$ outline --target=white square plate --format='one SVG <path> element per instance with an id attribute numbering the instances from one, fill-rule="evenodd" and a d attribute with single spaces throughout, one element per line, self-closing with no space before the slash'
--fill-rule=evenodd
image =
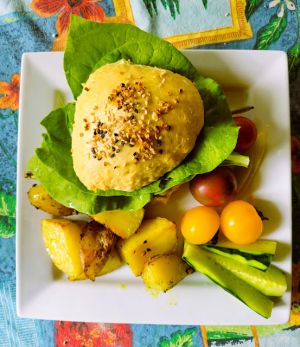
<path id="1" fill-rule="evenodd" d="M 115 323 L 132 323 L 229 325 L 276 324 L 287 322 L 290 311 L 291 237 L 291 197 L 290 152 L 289 99 L 287 60 L 285 53 L 272 51 L 243 51 L 189 50 L 184 53 L 202 74 L 213 78 L 225 87 L 232 108 L 248 105 L 255 105 L 253 118 L 259 129 L 267 129 L 269 134 L 267 153 L 255 181 L 254 195 L 258 206 L 270 220 L 265 223 L 264 237 L 279 241 L 278 252 L 275 258 L 275 264 L 287 273 L 289 285 L 288 290 L 280 301 L 276 303 L 271 318 L 265 319 L 254 312 L 242 303 L 199 273 L 194 273 L 171 290 L 155 297 L 146 290 L 140 278 L 135 278 L 127 265 L 93 282 L 87 281 L 70 282 L 63 276 L 58 276 L 54 270 L 43 244 L 40 223 L 41 219 L 49 216 L 35 209 L 29 204 L 26 193 L 33 181 L 24 179 L 27 163 L 40 143 L 43 130 L 38 122 L 52 110 L 73 98 L 63 75 L 63 53 L 28 53 L 23 55 L 22 64 L 20 117 L 19 122 L 17 208 L 17 311 L 19 316 L 55 320 L 108 322 Z M 184 191 L 177 194 L 179 203 L 172 213 L 178 223 L 182 211 L 198 203 Z M 164 212 L 166 217 L 172 208 Z"/>

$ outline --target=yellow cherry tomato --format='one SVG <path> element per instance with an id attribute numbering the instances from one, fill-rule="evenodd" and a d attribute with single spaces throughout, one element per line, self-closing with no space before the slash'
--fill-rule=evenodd
<path id="1" fill-rule="evenodd" d="M 221 229 L 224 234 L 228 239 L 234 243 L 241 245 L 249 244 L 254 242 L 261 236 L 263 229 L 263 225 L 262 221 L 255 208 L 249 203 L 245 201 L 240 200 L 236 200 L 228 204 L 223 210 L 221 214 L 220 220 L 221 224 Z"/>
<path id="2" fill-rule="evenodd" d="M 185 239 L 189 242 L 193 244 L 202 244 L 206 243 L 211 240 L 218 230 L 220 225 L 220 218 L 218 214 L 212 207 L 202 206 L 198 206 L 186 212 L 182 220 L 181 225 L 181 231 Z"/>

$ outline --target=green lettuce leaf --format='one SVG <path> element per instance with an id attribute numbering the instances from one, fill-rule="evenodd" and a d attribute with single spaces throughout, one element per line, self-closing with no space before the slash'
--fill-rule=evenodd
<path id="1" fill-rule="evenodd" d="M 86 20 L 78 16 L 72 15 L 64 57 L 64 68 L 67 80 L 75 98 L 80 95 L 82 88 L 82 83 L 86 81 L 98 62 L 108 54 L 116 54 L 114 61 L 124 58 L 130 59 L 134 57 L 137 63 L 152 66 L 160 66 L 183 75 L 192 80 L 198 75 L 197 71 L 185 56 L 181 53 L 171 44 L 130 24 L 112 23 L 99 23 Z M 118 55 L 118 50 L 122 50 L 122 55 Z"/>
<path id="2" fill-rule="evenodd" d="M 194 149 L 181 164 L 158 180 L 134 192 L 126 192 L 113 190 L 92 192 L 87 190 L 79 180 L 74 172 L 71 154 L 71 135 L 74 118 L 75 104 L 69 104 L 63 108 L 51 112 L 42 122 L 47 131 L 43 136 L 43 142 L 41 147 L 37 149 L 35 155 L 29 164 L 29 168 L 35 176 L 46 188 L 53 197 L 65 205 L 73 207 L 81 212 L 91 214 L 110 209 L 137 209 L 142 207 L 152 199 L 153 195 L 160 194 L 174 186 L 191 180 L 196 174 L 209 172 L 222 163 L 231 153 L 236 145 L 238 130 L 234 123 L 225 97 L 221 87 L 212 79 L 202 77 L 184 55 L 167 42 L 128 24 L 102 24 L 91 22 L 75 16 L 72 20 L 64 60 L 64 66 L 67 79 L 74 96 L 81 95 L 82 85 L 87 79 L 91 72 L 104 65 L 123 59 L 130 59 L 133 63 L 154 66 L 174 71 L 192 80 L 203 98 L 205 111 L 205 125 L 198 138 Z"/>

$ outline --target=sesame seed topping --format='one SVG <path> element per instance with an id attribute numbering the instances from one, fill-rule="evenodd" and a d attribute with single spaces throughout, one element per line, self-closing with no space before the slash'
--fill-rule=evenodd
<path id="1" fill-rule="evenodd" d="M 143 160 L 149 160 L 157 154 L 162 153 L 162 131 L 172 129 L 169 125 L 164 122 L 163 115 L 166 114 L 175 107 L 175 101 L 169 102 L 162 99 L 158 104 L 158 106 L 151 115 L 151 117 L 145 117 L 148 112 L 147 108 L 152 96 L 141 81 L 124 81 L 115 88 L 108 97 L 105 107 L 101 114 L 94 116 L 92 139 L 88 142 L 91 147 L 91 154 L 95 159 L 104 158 L 113 158 L 120 153 L 122 147 L 127 146 L 134 149 L 132 159 L 136 161 Z M 93 108 L 98 110 L 98 105 Z M 103 162 L 105 166 L 109 164 Z M 99 120 L 99 115 L 102 121 Z"/>
<path id="2" fill-rule="evenodd" d="M 156 121 L 158 120 L 158 116 L 156 112 L 153 112 L 152 114 L 152 118 L 155 122 Z"/>

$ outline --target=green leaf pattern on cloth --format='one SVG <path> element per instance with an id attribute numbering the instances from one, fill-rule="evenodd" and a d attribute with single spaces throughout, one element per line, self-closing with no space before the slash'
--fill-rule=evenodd
<path id="1" fill-rule="evenodd" d="M 269 23 L 260 29 L 260 30 L 257 35 L 257 39 L 254 48 L 257 49 L 268 49 L 271 44 L 278 40 L 285 29 L 287 24 L 287 14 L 286 10 L 280 18 L 276 13 L 270 19 Z"/>
<path id="2" fill-rule="evenodd" d="M 1 215 L 0 218 L 0 237 L 7 238 L 14 236 L 16 232 L 15 223 L 15 218 L 4 216 Z"/>
<path id="3" fill-rule="evenodd" d="M 178 331 L 174 333 L 171 334 L 171 338 L 169 339 L 165 337 L 162 337 L 159 344 L 159 347 L 193 347 L 193 337 L 196 333 L 196 329 L 194 328 L 189 328 L 183 331 Z"/>
<path id="4" fill-rule="evenodd" d="M 170 13 L 174 20 L 176 18 L 176 14 L 178 14 L 180 13 L 179 8 L 179 0 L 161 0 L 161 2 L 165 9 L 169 9 Z"/>
<path id="5" fill-rule="evenodd" d="M 2 191 L 0 191 L 0 215 L 2 216 L 15 217 L 15 210 L 16 200 L 15 196 L 8 194 Z"/>
<path id="6" fill-rule="evenodd" d="M 3 191 L 0 191 L 0 237 L 7 238 L 12 236 L 15 235 L 15 215 L 16 201 L 16 197 Z"/>
<path id="7" fill-rule="evenodd" d="M 169 10 L 170 14 L 175 21 L 176 17 L 176 16 L 180 14 L 180 0 L 160 0 L 161 3 L 165 10 Z M 157 3 L 158 0 L 143 0 L 143 2 L 150 16 L 153 17 L 158 14 L 158 10 Z M 208 5 L 208 0 L 202 0 L 203 5 L 206 10 Z"/>
<path id="8" fill-rule="evenodd" d="M 176 15 L 180 13 L 179 0 L 159 0 L 161 1 L 161 3 L 166 10 L 168 9 L 173 19 L 176 19 Z M 146 7 L 151 17 L 154 17 L 154 15 L 158 15 L 157 0 L 143 0 L 144 4 Z"/>
<path id="9" fill-rule="evenodd" d="M 202 0 L 203 5 L 206 10 L 208 5 L 208 0 Z"/>
<path id="10" fill-rule="evenodd" d="M 247 0 L 245 11 L 245 14 L 248 21 L 250 18 L 257 9 L 263 4 L 263 0 Z"/>
<path id="11" fill-rule="evenodd" d="M 269 22 L 258 31 L 255 46 L 254 44 L 254 49 L 269 49 L 272 44 L 279 40 L 287 28 L 288 19 L 293 16 L 298 28 L 296 38 L 292 46 L 287 50 L 289 66 L 289 76 L 292 81 L 296 79 L 298 69 L 300 65 L 300 14 L 298 4 L 293 0 L 271 0 L 267 5 L 269 10 L 273 10 L 275 7 L 275 13 L 269 18 Z M 245 12 L 247 20 L 251 17 L 256 10 L 263 4 L 263 0 L 248 0 L 246 4 Z"/>
<path id="12" fill-rule="evenodd" d="M 148 11 L 149 14 L 152 18 L 156 13 L 156 15 L 158 14 L 157 5 L 157 0 L 143 0 L 143 2 Z"/>
<path id="13" fill-rule="evenodd" d="M 289 75 L 292 81 L 296 79 L 298 70 L 300 66 L 300 42 L 295 42 L 295 44 L 291 47 L 289 48 L 287 52 L 288 56 L 289 68 Z"/>

